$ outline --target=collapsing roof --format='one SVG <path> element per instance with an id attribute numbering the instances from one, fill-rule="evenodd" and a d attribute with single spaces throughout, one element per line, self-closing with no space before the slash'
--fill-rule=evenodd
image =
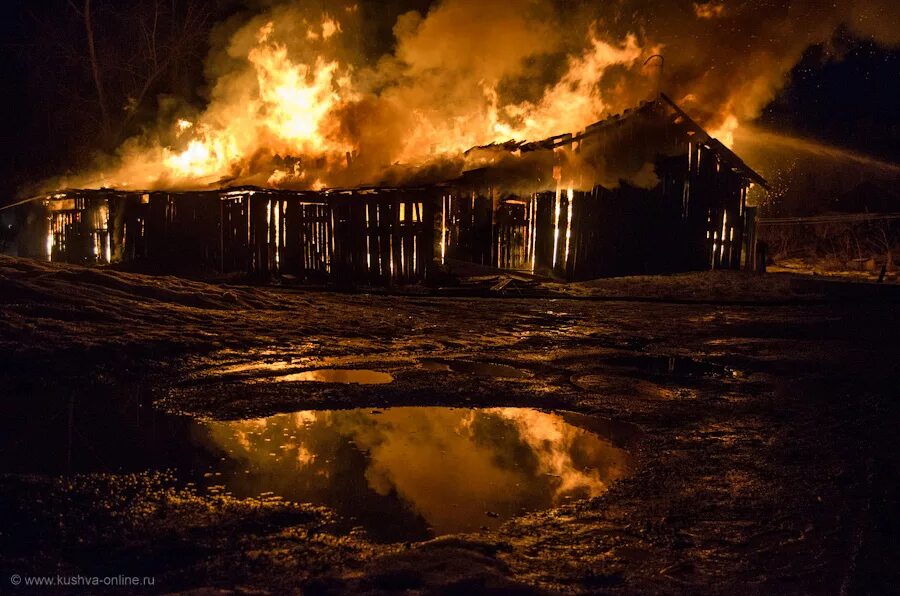
<path id="1" fill-rule="evenodd" d="M 642 103 L 640 106 L 589 125 L 581 132 L 556 135 L 539 141 L 519 141 L 513 140 L 474 147 L 465 152 L 467 156 L 485 155 L 483 167 L 470 169 L 463 177 L 490 176 L 487 171 L 498 167 L 504 167 L 497 155 L 501 152 L 529 160 L 529 154 L 560 149 L 577 149 L 581 146 L 590 145 L 605 136 L 615 134 L 616 130 L 626 125 L 635 125 L 639 120 L 649 124 L 654 120 L 662 121 L 669 129 L 668 134 L 686 138 L 695 145 L 702 145 L 709 149 L 722 165 L 749 181 L 767 188 L 767 181 L 726 146 L 714 138 L 667 96 L 661 93 L 658 99 Z M 655 135 L 649 150 L 658 154 L 643 156 L 645 163 L 660 157 L 668 157 L 684 152 L 684 148 L 677 142 L 666 145 L 660 135 Z M 608 179 L 629 179 L 625 171 L 594 172 L 603 175 Z M 633 141 L 628 147 L 615 146 L 616 152 L 640 152 Z M 589 157 L 581 166 L 588 165 L 593 159 Z M 541 160 L 531 159 L 534 164 Z"/>
<path id="2" fill-rule="evenodd" d="M 460 178 L 434 179 L 430 181 L 437 184 L 482 179 L 507 182 L 517 190 L 537 191 L 550 189 L 555 176 L 550 170 L 559 163 L 551 157 L 553 150 L 579 149 L 595 144 L 623 127 L 641 122 L 663 123 L 668 132 L 708 149 L 722 165 L 749 181 L 768 189 L 766 180 L 726 146 L 714 138 L 667 96 L 661 93 L 657 99 L 590 125 L 580 132 L 559 134 L 539 141 L 521 141 L 513 140 L 474 147 L 465 152 L 467 167 Z M 650 141 L 642 156 L 635 143 L 629 142 L 627 147 L 608 147 L 601 159 L 609 163 L 613 148 L 617 154 L 629 154 L 635 165 L 647 165 L 661 157 L 669 157 L 684 152 L 684 142 L 663 146 L 659 127 L 647 135 Z M 598 167 L 594 157 L 579 158 L 575 169 L 592 170 L 578 186 L 589 190 L 591 178 L 597 184 L 617 185 L 619 180 L 629 181 L 636 173 L 622 171 L 621 165 Z M 410 185 L 368 185 L 345 189 L 338 188 L 319 191 L 291 191 L 328 194 L 356 190 L 369 190 Z M 4 209 L 32 201 L 49 199 L 57 195 L 89 190 L 67 189 L 39 195 L 0 208 Z M 412 186 L 422 186 L 428 183 L 420 176 L 411 176 Z M 210 186 L 207 190 L 230 190 L 231 186 Z M 132 193 L 142 193 L 148 191 L 137 189 L 117 189 Z M 238 185 L 234 189 L 249 188 L 245 185 Z"/>

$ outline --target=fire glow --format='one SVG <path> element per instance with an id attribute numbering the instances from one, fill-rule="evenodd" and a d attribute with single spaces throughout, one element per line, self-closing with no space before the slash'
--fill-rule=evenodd
<path id="1" fill-rule="evenodd" d="M 589 29 L 583 51 L 568 57 L 565 70 L 556 82 L 547 85 L 538 99 L 502 104 L 498 90 L 502 77 L 480 80 L 474 104 L 470 98 L 444 110 L 435 109 L 435 98 L 414 97 L 409 88 L 398 84 L 377 94 L 361 84 L 353 65 L 339 58 L 343 25 L 331 15 L 323 15 L 318 23 L 309 27 L 302 52 L 278 39 L 282 24 L 269 20 L 255 30 L 253 45 L 237 61 L 241 67 L 220 77 L 212 101 L 200 115 L 177 118 L 165 143 L 163 137 L 127 142 L 115 167 L 78 182 L 82 187 L 140 188 L 201 188 L 217 184 L 238 182 L 273 187 L 316 190 L 375 181 L 392 165 L 405 164 L 413 168 L 446 160 L 461 160 L 464 151 L 476 145 L 549 137 L 562 131 L 577 130 L 611 113 L 609 102 L 599 84 L 608 68 L 637 69 L 644 55 L 659 48 L 642 49 L 633 34 L 619 41 L 605 41 L 596 26 Z M 388 143 L 373 141 L 387 125 L 384 118 L 395 115 L 402 111 L 403 131 Z"/>

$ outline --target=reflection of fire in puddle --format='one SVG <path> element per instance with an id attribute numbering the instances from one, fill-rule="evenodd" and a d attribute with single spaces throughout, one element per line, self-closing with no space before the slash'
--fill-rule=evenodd
<path id="1" fill-rule="evenodd" d="M 610 483 L 626 475 L 632 465 L 627 450 L 638 432 L 630 426 L 570 413 L 557 414 L 522 408 L 461 409 L 434 407 L 308 411 L 240 421 L 202 421 L 168 414 L 127 402 L 86 396 L 65 400 L 15 401 L 15 407 L 0 410 L 9 423 L 0 426 L 0 474 L 123 473 L 171 469 L 178 479 L 243 498 L 270 494 L 291 501 L 323 505 L 335 510 L 344 531 L 359 525 L 378 541 L 417 540 L 443 534 L 494 528 L 513 516 L 603 494 Z"/>
<path id="2" fill-rule="evenodd" d="M 384 372 L 356 369 L 320 369 L 311 370 L 275 377 L 271 380 L 282 382 L 311 382 L 372 385 L 376 384 L 385 384 L 393 382 L 393 376 Z"/>
<path id="3" fill-rule="evenodd" d="M 271 492 L 286 499 L 326 504 L 366 528 L 373 537 L 384 540 L 411 539 L 496 526 L 517 513 L 556 506 L 573 499 L 592 497 L 604 493 L 609 483 L 625 475 L 630 459 L 621 446 L 629 430 L 582 416 L 552 414 L 530 409 L 501 408 L 477 410 L 431 407 L 407 407 L 382 410 L 308 411 L 278 415 L 263 419 L 207 423 L 209 444 L 227 453 L 229 460 L 216 480 L 239 497 Z M 596 434 L 572 423 L 578 423 L 600 433 Z"/>
<path id="4" fill-rule="evenodd" d="M 437 372 L 455 372 L 471 374 L 478 376 L 502 378 L 526 378 L 532 376 L 527 372 L 507 365 L 492 363 L 483 363 L 454 360 L 443 361 L 439 360 L 421 360 L 419 363 L 420 367 L 426 370 Z"/>

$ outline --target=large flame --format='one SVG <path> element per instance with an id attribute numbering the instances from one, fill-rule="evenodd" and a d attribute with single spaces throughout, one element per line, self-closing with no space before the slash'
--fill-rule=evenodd
<path id="1" fill-rule="evenodd" d="M 421 165 L 435 160 L 456 158 L 472 146 L 502 141 L 542 138 L 578 129 L 604 116 L 609 109 L 598 84 L 609 67 L 633 68 L 644 53 L 632 34 L 620 42 L 605 42 L 592 27 L 584 51 L 570 57 L 560 79 L 546 88 L 538 99 L 501 104 L 499 91 L 500 77 L 479 80 L 472 95 L 455 97 L 451 105 L 442 105 L 439 98 L 423 96 L 418 88 L 396 83 L 379 93 L 360 91 L 352 67 L 334 56 L 334 39 L 342 34 L 342 24 L 327 14 L 305 37 L 317 49 L 306 62 L 293 56 L 287 44 L 276 41 L 277 24 L 270 20 L 256 30 L 255 43 L 242 59 L 254 78 L 242 78 L 243 87 L 226 80 L 228 92 L 218 96 L 196 119 L 178 118 L 172 127 L 169 142 L 127 146 L 123 160 L 110 172 L 101 173 L 93 185 L 130 188 L 195 187 L 235 180 L 298 188 L 316 188 L 378 175 L 379 170 L 395 163 Z M 368 168 L 348 174 L 356 157 Z M 396 135 L 390 143 L 378 138 L 380 133 Z M 367 119 L 366 109 L 375 111 Z"/>
<path id="2" fill-rule="evenodd" d="M 203 116 L 198 124 L 182 119 L 176 123 L 177 133 L 188 133 L 193 135 L 182 150 L 164 147 L 162 165 L 168 179 L 187 182 L 226 178 L 261 150 L 282 154 L 332 159 L 354 149 L 352 145 L 335 134 L 334 120 L 336 108 L 355 98 L 349 68 L 319 55 L 312 64 L 297 63 L 290 58 L 287 46 L 271 40 L 275 23 L 269 22 L 258 31 L 258 44 L 249 51 L 246 60 L 253 67 L 256 77 L 256 94 L 248 100 L 229 97 L 209 110 L 206 115 L 219 114 L 226 107 L 232 118 L 223 122 L 207 122 Z M 321 34 L 310 30 L 310 40 L 328 39 L 340 31 L 340 24 L 326 16 L 321 23 Z M 269 182 L 276 183 L 288 178 L 305 178 L 304 170 L 288 171 L 277 169 L 270 174 Z"/>
<path id="3" fill-rule="evenodd" d="M 646 0 L 627 0 L 563 12 L 550 0 L 532 0 L 514 8 L 504 0 L 440 0 L 424 15 L 412 11 L 397 18 L 392 50 L 377 58 L 361 50 L 363 8 L 353 3 L 331 2 L 328 14 L 289 0 L 281 0 L 237 29 L 224 47 L 220 41 L 208 60 L 212 86 L 210 100 L 202 113 L 176 113 L 171 124 L 125 142 L 115 160 L 96 172 L 73 179 L 52 181 L 54 186 L 141 188 L 196 188 L 227 183 L 263 184 L 303 189 L 382 182 L 400 163 L 404 172 L 426 165 L 459 169 L 467 164 L 461 153 L 474 146 L 509 140 L 536 140 L 581 129 L 595 121 L 638 104 L 662 88 L 726 145 L 731 145 L 742 123 L 753 120 L 773 97 L 810 44 L 827 40 L 842 22 L 854 32 L 891 45 L 898 42 L 896 29 L 889 26 L 900 5 L 888 0 L 849 0 L 838 7 L 796 0 L 763 15 L 750 4 L 697 0 L 675 11 Z M 662 53 L 666 60 L 645 65 L 647 57 Z M 804 23 L 806 35 L 794 34 L 798 22 Z"/>

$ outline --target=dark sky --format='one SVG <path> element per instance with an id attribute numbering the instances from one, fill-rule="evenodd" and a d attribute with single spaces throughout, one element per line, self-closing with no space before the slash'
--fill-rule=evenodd
<path id="1" fill-rule="evenodd" d="M 773 102 L 765 108 L 759 120 L 761 124 L 776 130 L 787 131 L 868 154 L 887 161 L 900 162 L 900 50 L 880 47 L 870 42 L 854 39 L 840 30 L 830 44 L 810 47 L 799 64 L 792 71 L 790 81 Z"/>
<path id="2" fill-rule="evenodd" d="M 65 0 L 6 0 L 0 4 L 0 33 L 2 41 L 3 112 L 5 119 L 0 136 L 0 204 L 10 201 L 21 185 L 85 165 L 95 149 L 113 146 L 155 117 L 155 95 L 168 92 L 198 104 L 203 99 L 203 59 L 208 49 L 208 34 L 212 25 L 241 10 L 241 0 L 171 0 L 180 16 L 172 21 L 172 38 L 182 43 L 176 66 L 168 69 L 148 88 L 148 97 L 133 117 L 105 137 L 98 133 L 99 123 L 82 22 Z M 781 130 L 786 130 L 893 161 L 900 161 L 900 52 L 896 49 L 885 49 L 838 31 L 830 44 L 811 47 L 791 74 L 788 84 L 762 114 L 760 123 Z M 151 0 L 129 2 L 127 11 L 117 12 L 109 6 L 120 4 L 94 0 L 105 53 L 126 56 L 134 44 L 130 28 L 135 13 L 152 5 Z M 395 16 L 411 9 L 425 9 L 428 0 L 389 0 L 362 4 L 378 16 L 372 19 L 372 52 L 386 51 Z M 185 25 L 191 35 L 175 34 L 177 27 L 185 24 L 184 9 L 191 4 L 203 14 Z M 135 83 L 126 72 L 111 85 L 121 96 Z M 73 2 L 82 7 L 83 0 Z"/>

